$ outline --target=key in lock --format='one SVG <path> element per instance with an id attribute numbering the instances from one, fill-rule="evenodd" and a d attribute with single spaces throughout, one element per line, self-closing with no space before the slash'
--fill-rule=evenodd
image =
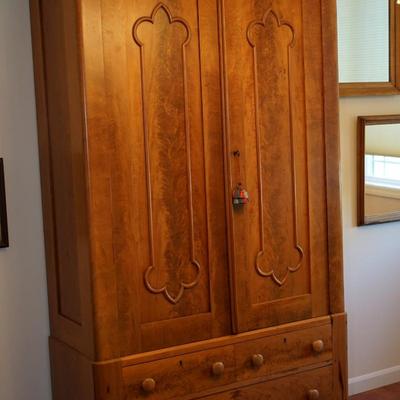
<path id="1" fill-rule="evenodd" d="M 238 184 L 234 190 L 232 196 L 232 200 L 233 206 L 239 207 L 244 205 L 248 203 L 249 201 L 249 195 L 247 191 L 243 188 L 241 184 Z"/>

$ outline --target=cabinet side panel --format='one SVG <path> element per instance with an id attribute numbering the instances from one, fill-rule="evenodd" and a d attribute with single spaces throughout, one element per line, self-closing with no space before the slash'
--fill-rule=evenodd
<path id="1" fill-rule="evenodd" d="M 348 400 L 348 367 L 347 352 L 348 354 L 347 345 L 347 315 L 343 313 L 341 314 L 336 314 L 332 316 L 333 338 L 334 364 L 334 400 Z"/>
<path id="2" fill-rule="evenodd" d="M 51 326 L 51 334 L 88 355 L 92 354 L 91 331 L 90 258 L 89 254 L 86 195 L 84 106 L 82 99 L 78 29 L 78 11 L 73 2 L 63 1 L 31 0 L 31 13 L 36 85 L 39 140 L 46 249 Z"/>
<path id="3" fill-rule="evenodd" d="M 325 130 L 326 168 L 327 206 L 329 256 L 330 307 L 330 313 L 343 313 L 344 307 L 343 253 L 340 193 L 341 189 L 340 184 L 340 149 L 339 126 L 339 97 L 337 56 L 337 35 L 336 12 L 336 0 L 322 1 L 323 51 Z"/>
<path id="4" fill-rule="evenodd" d="M 80 354 L 69 347 L 54 339 L 50 339 L 50 353 L 52 372 L 53 400 L 94 400 L 93 368 L 91 363 Z"/>

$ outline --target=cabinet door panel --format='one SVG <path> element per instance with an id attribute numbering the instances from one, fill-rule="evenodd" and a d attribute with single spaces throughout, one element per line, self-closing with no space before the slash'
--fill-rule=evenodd
<path id="1" fill-rule="evenodd" d="M 321 3 L 315 0 L 295 1 L 248 1 L 232 0 L 223 2 L 223 17 L 225 60 L 225 95 L 227 107 L 227 150 L 229 177 L 228 190 L 233 191 L 239 183 L 249 191 L 250 202 L 240 208 L 231 208 L 232 255 L 234 295 L 237 330 L 243 331 L 321 315 L 328 312 L 327 268 L 326 196 L 324 156 L 323 91 L 321 23 Z"/>
<path id="2" fill-rule="evenodd" d="M 217 2 L 209 0 L 168 0 L 161 2 L 154 0 L 102 0 L 101 4 L 104 71 L 105 109 L 108 127 L 103 153 L 108 153 L 103 161 L 102 177 L 97 170 L 98 180 L 108 180 L 104 186 L 107 212 L 111 215 L 112 235 L 109 261 L 116 289 L 111 302 L 118 317 L 116 330 L 122 354 L 159 348 L 213 337 L 230 333 L 223 164 L 223 145 L 218 44 Z M 97 158 L 100 153 L 92 148 Z"/>

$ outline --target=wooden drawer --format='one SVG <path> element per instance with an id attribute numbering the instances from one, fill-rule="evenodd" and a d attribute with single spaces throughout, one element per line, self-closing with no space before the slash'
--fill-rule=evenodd
<path id="1" fill-rule="evenodd" d="M 295 374 L 282 378 L 276 379 L 266 382 L 246 387 L 242 387 L 234 390 L 205 397 L 200 397 L 206 400 L 311 400 L 315 399 L 322 400 L 334 400 L 333 387 L 333 371 L 331 366 L 322 368 L 302 373 Z"/>
<path id="2" fill-rule="evenodd" d="M 189 394 L 198 393 L 235 382 L 235 371 L 234 346 L 223 346 L 215 349 L 193 353 L 152 362 L 140 364 L 123 368 L 123 378 L 127 394 L 127 399 L 149 398 L 153 400 L 159 400 L 176 399 Z M 213 366 L 218 367 L 215 363 L 224 363 L 224 372 L 220 375 L 213 374 Z M 154 380 L 155 385 L 154 391 L 146 393 L 142 386 L 146 379 L 150 389 L 152 383 L 149 379 Z"/>
<path id="3" fill-rule="evenodd" d="M 331 324 L 295 331 L 274 336 L 266 337 L 235 344 L 236 373 L 238 381 L 274 374 L 332 360 L 332 347 Z M 264 362 L 261 366 L 254 365 L 254 361 L 260 362 L 260 355 Z"/>
<path id="4" fill-rule="evenodd" d="M 205 349 L 207 342 L 201 342 L 196 345 L 203 345 L 202 349 L 195 348 L 196 344 L 182 349 L 176 348 L 171 350 L 176 353 L 153 353 L 142 361 L 138 361 L 133 365 L 126 364 L 123 368 L 123 380 L 128 400 L 146 398 L 153 400 L 160 400 L 197 398 L 201 395 L 208 394 L 224 386 L 231 387 L 245 385 L 247 381 L 257 383 L 272 376 L 294 373 L 303 368 L 313 368 L 324 367 L 332 361 L 332 346 L 331 325 L 329 319 L 324 324 L 296 329 L 256 331 L 226 338 L 210 343 L 211 348 Z M 225 370 L 218 376 L 212 372 L 217 363 L 223 363 Z M 256 366 L 256 361 L 260 361 L 260 355 L 263 362 Z"/>

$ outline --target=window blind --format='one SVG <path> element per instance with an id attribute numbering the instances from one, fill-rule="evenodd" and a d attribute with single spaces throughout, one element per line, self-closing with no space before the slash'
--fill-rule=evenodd
<path id="1" fill-rule="evenodd" d="M 342 83 L 359 82 L 389 82 L 389 67 L 390 63 L 389 48 L 389 0 L 337 0 L 338 14 L 338 34 L 339 56 L 339 80 Z"/>

